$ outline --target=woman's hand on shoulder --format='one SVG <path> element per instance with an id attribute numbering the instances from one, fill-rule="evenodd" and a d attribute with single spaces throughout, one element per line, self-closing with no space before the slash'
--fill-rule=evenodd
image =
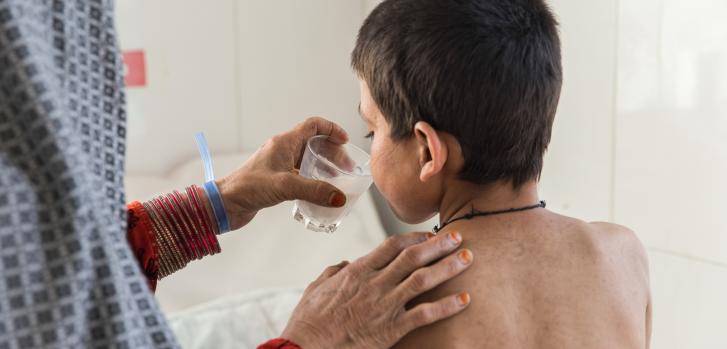
<path id="1" fill-rule="evenodd" d="M 345 262 L 329 267 L 308 287 L 290 319 L 282 336 L 306 348 L 389 348 L 410 332 L 415 329 L 449 317 L 462 311 L 469 303 L 469 294 L 465 292 L 449 295 L 433 302 L 420 304 L 408 310 L 406 305 L 410 300 L 458 275 L 471 265 L 472 255 L 469 250 L 457 250 L 461 244 L 461 236 L 456 233 L 442 234 L 438 236 L 422 233 L 413 233 L 391 237 L 369 254 L 351 263 Z"/>

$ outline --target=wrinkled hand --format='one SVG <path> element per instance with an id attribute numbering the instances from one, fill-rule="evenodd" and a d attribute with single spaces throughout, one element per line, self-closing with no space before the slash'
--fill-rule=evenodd
<path id="1" fill-rule="evenodd" d="M 256 214 L 261 209 L 273 206 L 285 201 L 299 199 L 311 202 L 322 206 L 341 207 L 346 203 L 346 196 L 334 186 L 328 183 L 302 177 L 297 173 L 308 138 L 318 135 L 329 135 L 333 141 L 344 143 L 348 141 L 348 136 L 342 128 L 334 123 L 321 118 L 310 118 L 299 124 L 292 130 L 274 137 L 267 142 L 237 170 L 217 182 L 230 221 L 231 229 L 237 229 L 248 223 Z"/>
<path id="2" fill-rule="evenodd" d="M 305 291 L 282 336 L 307 349 L 330 348 L 389 348 L 412 330 L 451 316 L 463 310 L 469 303 L 469 295 L 465 293 L 449 296 L 432 303 L 422 303 L 408 310 L 404 307 L 410 300 L 459 274 L 471 265 L 472 255 L 469 250 L 462 250 L 455 254 L 451 253 L 461 245 L 461 237 L 458 233 L 444 234 L 431 238 L 431 234 L 414 233 L 391 237 L 371 253 L 349 264 L 345 262 L 328 268 Z M 430 263 L 446 256 L 434 264 Z"/>

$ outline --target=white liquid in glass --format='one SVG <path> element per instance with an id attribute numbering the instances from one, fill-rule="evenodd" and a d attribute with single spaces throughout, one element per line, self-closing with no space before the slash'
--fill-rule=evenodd
<path id="1" fill-rule="evenodd" d="M 307 229 L 319 232 L 333 233 L 340 224 L 342 219 L 349 214 L 353 206 L 358 200 L 362 193 L 354 194 L 346 193 L 346 203 L 343 207 L 337 208 L 332 208 L 316 205 L 306 201 L 297 200 L 295 204 L 293 214 L 295 219 L 305 225 Z"/>
<path id="2" fill-rule="evenodd" d="M 316 136 L 309 139 L 301 161 L 299 174 L 304 177 L 327 182 L 336 187 L 346 195 L 346 202 L 344 206 L 339 208 L 324 207 L 300 200 L 296 200 L 293 212 L 294 219 L 304 224 L 307 229 L 319 232 L 333 233 L 340 224 L 342 219 L 348 215 L 359 198 L 368 188 L 372 182 L 369 165 L 370 157 L 362 150 L 350 144 L 343 145 L 330 141 L 327 136 Z"/>

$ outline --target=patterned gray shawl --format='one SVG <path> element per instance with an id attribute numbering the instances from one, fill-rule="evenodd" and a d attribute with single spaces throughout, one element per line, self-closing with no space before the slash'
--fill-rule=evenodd
<path id="1" fill-rule="evenodd" d="M 123 181 L 126 123 L 122 69 L 113 20 L 113 0 L 0 0 L 0 348 L 127 348 L 178 347 L 126 241 L 126 215 Z"/>

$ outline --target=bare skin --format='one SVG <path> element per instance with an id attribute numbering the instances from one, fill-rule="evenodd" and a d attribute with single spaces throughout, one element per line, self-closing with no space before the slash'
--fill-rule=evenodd
<path id="1" fill-rule="evenodd" d="M 468 273 L 449 281 L 416 299 L 410 306 L 449 294 L 466 286 L 474 296 L 470 306 L 459 316 L 414 331 L 397 344 L 398 348 L 649 348 L 651 310 L 647 260 L 641 244 L 632 231 L 620 226 L 606 223 L 588 223 L 543 209 L 460 221 L 447 226 L 441 233 L 459 231 L 465 239 L 465 244 L 477 257 Z M 466 184 L 454 185 L 444 193 L 441 210 L 443 220 L 466 213 L 473 205 L 478 211 L 527 206 L 538 202 L 536 186 L 533 181 L 516 193 L 509 185 L 500 185 L 481 190 Z"/>

